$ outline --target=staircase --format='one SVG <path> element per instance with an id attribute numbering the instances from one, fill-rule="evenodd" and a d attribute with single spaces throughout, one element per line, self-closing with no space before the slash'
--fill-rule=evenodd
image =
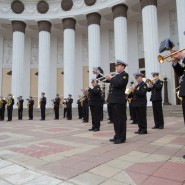
<path id="1" fill-rule="evenodd" d="M 180 105 L 169 105 L 167 106 L 163 106 L 163 111 L 164 117 L 182 117 L 183 115 L 182 110 L 182 106 Z M 47 109 L 46 110 L 46 117 L 54 117 L 54 114 L 53 109 L 49 108 Z M 35 108 L 33 113 L 34 117 L 40 117 L 40 109 Z M 147 116 L 153 116 L 153 112 L 152 107 L 147 107 Z M 77 108 L 73 108 L 73 116 L 76 117 L 78 116 L 78 112 Z M 23 117 L 28 117 L 28 109 L 25 108 L 23 112 Z M 18 113 L 17 114 L 17 109 L 14 109 L 13 113 L 13 117 L 17 117 Z M 60 117 L 63 117 L 63 110 L 61 107 L 60 112 Z M 107 111 L 105 107 L 104 112 L 105 117 L 107 117 Z M 129 110 L 127 107 L 127 112 L 129 115 Z M 7 114 L 7 112 L 5 112 L 5 117 Z"/>

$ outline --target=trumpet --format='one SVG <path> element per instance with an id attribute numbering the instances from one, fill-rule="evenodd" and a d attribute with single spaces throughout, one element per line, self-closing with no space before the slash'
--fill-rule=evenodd
<path id="1" fill-rule="evenodd" d="M 156 78 L 150 79 L 146 79 L 145 83 L 148 85 L 152 85 L 156 79 L 157 80 L 160 79 L 160 76 L 165 76 L 161 74 L 160 75 L 155 77 Z"/>
<path id="2" fill-rule="evenodd" d="M 116 72 L 112 72 L 106 75 L 104 75 L 100 73 L 100 74 L 102 77 L 95 79 L 97 80 L 99 80 L 102 81 L 100 80 L 104 81 L 107 79 L 104 80 L 104 78 L 110 75 L 115 76 L 116 74 Z"/>
<path id="3" fill-rule="evenodd" d="M 171 59 L 173 62 L 174 58 L 172 56 L 176 54 L 185 50 L 185 48 L 177 51 L 175 51 L 171 50 L 171 52 L 170 50 L 171 54 L 164 56 L 158 55 L 158 62 L 162 64 L 164 63 L 166 59 L 171 58 Z M 171 61 L 166 60 L 168 61 L 166 62 L 171 62 Z"/>

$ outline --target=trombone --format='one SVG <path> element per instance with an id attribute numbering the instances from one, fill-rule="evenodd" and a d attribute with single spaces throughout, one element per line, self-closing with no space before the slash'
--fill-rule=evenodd
<path id="1" fill-rule="evenodd" d="M 164 63 L 167 58 L 172 58 L 170 59 L 174 60 L 172 56 L 176 54 L 185 50 L 185 48 L 177 51 L 172 52 L 174 51 L 172 50 L 171 49 L 171 54 L 165 56 L 159 55 L 158 56 L 158 62 L 162 64 Z M 172 61 L 168 61 L 166 62 L 170 62 Z"/>

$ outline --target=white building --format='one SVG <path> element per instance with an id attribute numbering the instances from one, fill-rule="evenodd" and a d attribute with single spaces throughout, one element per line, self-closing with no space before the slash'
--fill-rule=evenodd
<path id="1" fill-rule="evenodd" d="M 178 82 L 170 63 L 159 64 L 157 61 L 158 51 L 160 42 L 166 38 L 171 38 L 176 44 L 176 49 L 185 48 L 185 38 L 184 34 L 185 28 L 185 13 L 184 9 L 185 5 L 185 0 L 81 0 L 23 0 L 0 0 L 0 91 L 2 96 L 6 96 L 10 92 L 16 97 L 20 95 L 26 98 L 31 95 L 36 99 L 40 96 L 41 92 L 45 92 L 48 100 L 52 99 L 58 92 L 62 97 L 66 97 L 68 93 L 72 94 L 75 100 L 81 92 L 81 89 L 89 86 L 89 81 L 93 76 L 91 68 L 101 66 L 107 75 L 110 71 L 110 67 L 115 58 L 124 60 L 128 62 L 129 66 L 127 70 L 130 76 L 130 81 L 133 80 L 133 73 L 140 69 L 141 71 L 146 70 L 146 78 L 151 78 L 151 72 L 156 71 L 166 75 L 168 79 L 168 87 L 169 103 L 176 104 L 176 96 L 173 90 L 178 86 Z M 47 106 L 52 106 L 49 100 Z"/>

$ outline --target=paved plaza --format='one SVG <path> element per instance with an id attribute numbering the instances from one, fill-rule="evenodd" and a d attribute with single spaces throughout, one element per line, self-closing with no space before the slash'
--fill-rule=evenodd
<path id="1" fill-rule="evenodd" d="M 39 118 L 33 118 L 36 120 L 28 121 L 26 117 L 21 122 L 14 118 L 12 122 L 0 122 L 0 185 L 100 185 L 185 185 L 185 161 L 182 157 L 185 153 L 185 129 L 182 117 L 165 117 L 165 130 L 152 130 L 153 122 L 153 118 L 148 118 L 148 130 L 149 134 L 145 135 L 137 135 L 133 133 L 137 130 L 137 125 L 128 124 L 127 131 L 127 139 L 126 143 L 117 145 L 110 143 L 109 139 L 113 137 L 114 133 L 112 124 L 107 124 L 107 120 L 103 121 L 100 132 L 90 132 L 87 130 L 91 127 L 91 123 L 85 124 L 76 118 L 72 121 L 68 121 L 64 119 L 58 121 L 51 118 L 46 118 L 46 121 L 39 121 Z"/>

